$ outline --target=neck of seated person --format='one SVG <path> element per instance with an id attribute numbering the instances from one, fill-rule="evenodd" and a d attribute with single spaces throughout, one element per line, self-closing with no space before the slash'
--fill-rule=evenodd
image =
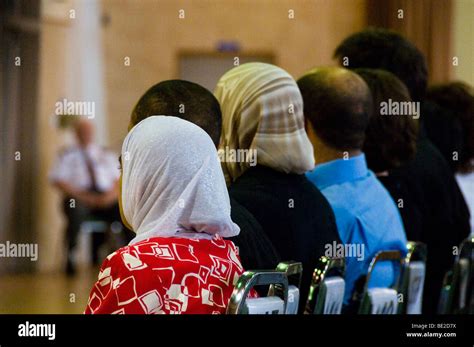
<path id="1" fill-rule="evenodd" d="M 310 140 L 313 146 L 315 162 L 315 165 L 317 165 L 340 159 L 346 159 L 346 160 L 359 155 L 363 153 L 361 149 L 347 149 L 343 150 L 335 148 L 331 146 L 325 142 L 319 137 L 311 126 L 307 126 L 307 133 Z"/>
<path id="2" fill-rule="evenodd" d="M 330 146 L 318 139 L 317 141 L 313 141 L 315 164 L 317 165 L 340 159 L 344 159 L 346 160 L 359 155 L 363 153 L 361 149 L 347 149 L 343 150 L 334 148 Z"/>
<path id="3" fill-rule="evenodd" d="M 315 161 L 316 165 L 326 163 L 335 160 L 341 159 L 345 159 L 346 160 L 359 155 L 363 153 L 360 149 L 354 150 L 348 150 L 342 151 L 327 147 L 325 150 L 321 150 L 316 154 L 315 155 Z"/>

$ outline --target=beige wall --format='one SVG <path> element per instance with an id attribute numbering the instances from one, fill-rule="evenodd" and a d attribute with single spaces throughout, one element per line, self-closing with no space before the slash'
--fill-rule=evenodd
<path id="1" fill-rule="evenodd" d="M 178 77 L 178 53 L 184 50 L 211 52 L 219 40 L 237 40 L 245 52 L 259 51 L 272 52 L 278 64 L 296 77 L 312 66 L 332 63 L 331 55 L 338 42 L 350 33 L 365 26 L 365 0 L 198 0 L 175 1 L 171 0 L 102 0 L 102 10 L 110 22 L 102 27 L 102 35 L 104 46 L 105 91 L 107 115 L 108 145 L 118 150 L 125 134 L 130 113 L 139 96 L 151 85 L 161 80 Z M 38 212 L 37 231 L 40 247 L 39 269 L 43 271 L 56 270 L 63 264 L 62 246 L 64 221 L 61 214 L 59 195 L 49 184 L 47 176 L 58 150 L 64 143 L 62 135 L 50 122 L 55 102 L 66 95 L 75 82 L 69 70 L 76 57 L 66 54 L 72 39 L 74 20 L 43 20 L 41 24 L 41 35 L 38 136 L 40 164 L 37 180 L 38 189 L 37 200 Z M 75 7 L 74 0 L 68 0 L 56 11 L 59 15 Z M 179 9 L 185 9 L 185 20 L 178 19 Z M 124 57 L 130 57 L 132 63 L 128 67 L 124 65 Z M 288 19 L 289 9 L 294 10 L 295 19 Z"/>
<path id="2" fill-rule="evenodd" d="M 64 93 L 67 82 L 66 57 L 65 47 L 70 33 L 70 27 L 59 23 L 41 21 L 41 28 L 40 50 L 39 63 L 40 61 L 38 120 L 37 126 L 39 147 L 38 151 L 40 158 L 36 183 L 38 188 L 36 193 L 38 211 L 37 232 L 39 243 L 39 269 L 43 271 L 57 269 L 62 262 L 63 253 L 61 248 L 63 237 L 62 233 L 63 223 L 59 205 L 59 194 L 53 190 L 48 181 L 48 174 L 58 150 L 62 145 L 61 134 L 54 126 L 51 120 L 54 110 L 54 104 Z"/>
<path id="3" fill-rule="evenodd" d="M 453 56 L 459 57 L 459 66 L 453 66 L 452 70 L 454 79 L 461 80 L 468 83 L 472 86 L 474 86 L 474 9 L 474 0 L 455 0 L 454 3 L 453 17 L 454 22 L 452 36 L 453 34 Z"/>
<path id="4" fill-rule="evenodd" d="M 125 0 L 102 0 L 103 10 L 110 19 L 109 25 L 104 28 L 106 87 L 108 96 L 107 107 L 108 111 L 109 137 L 112 146 L 117 148 L 126 133 L 126 128 L 131 110 L 142 93 L 153 84 L 161 80 L 178 77 L 178 54 L 181 50 L 206 51 L 213 50 L 219 40 L 237 40 L 244 51 L 262 51 L 274 53 L 277 64 L 286 69 L 296 77 L 314 65 L 331 63 L 331 55 L 336 45 L 348 34 L 365 26 L 366 21 L 365 0 L 258 0 L 185 0 L 177 1 L 167 0 L 147 1 Z M 178 19 L 179 9 L 185 10 L 185 19 Z M 124 57 L 130 57 L 131 66 L 124 66 Z M 289 9 L 294 10 L 294 19 L 288 19 Z"/>

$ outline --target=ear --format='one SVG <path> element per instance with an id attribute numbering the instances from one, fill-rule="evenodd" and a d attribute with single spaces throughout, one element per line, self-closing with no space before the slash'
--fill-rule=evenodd
<path id="1" fill-rule="evenodd" d="M 305 129 L 308 136 L 314 147 L 315 140 L 318 138 L 314 129 L 310 121 L 306 118 L 305 119 Z"/>
<path id="2" fill-rule="evenodd" d="M 320 152 L 323 148 L 322 144 L 320 139 L 316 133 L 310 121 L 306 118 L 305 119 L 305 129 L 308 137 L 313 147 L 313 153 L 315 161 L 316 161 L 316 153 Z"/>

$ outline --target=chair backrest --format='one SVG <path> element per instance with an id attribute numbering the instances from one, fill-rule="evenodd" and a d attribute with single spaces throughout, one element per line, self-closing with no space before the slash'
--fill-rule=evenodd
<path id="1" fill-rule="evenodd" d="M 359 314 L 393 314 L 398 312 L 398 291 L 400 275 L 400 270 L 395 279 L 392 286 L 388 288 L 369 288 L 370 279 L 377 264 L 377 263 L 385 261 L 391 261 L 399 266 L 401 271 L 402 261 L 403 263 L 401 251 L 391 250 L 387 251 L 381 251 L 376 254 L 370 263 L 366 279 L 362 301 L 359 308 Z"/>
<path id="2" fill-rule="evenodd" d="M 369 288 L 367 292 L 370 302 L 370 314 L 396 314 L 398 306 L 398 294 L 396 290 L 391 288 Z"/>
<path id="3" fill-rule="evenodd" d="M 339 314 L 341 313 L 344 296 L 345 284 L 344 278 L 345 266 L 345 260 L 342 258 L 331 258 L 323 256 L 319 260 L 317 265 L 314 270 L 309 293 L 308 296 L 305 309 L 305 314 Z"/>
<path id="4" fill-rule="evenodd" d="M 282 272 L 274 270 L 265 270 L 263 271 L 247 271 L 242 274 L 235 287 L 231 296 L 227 310 L 227 314 L 285 314 L 288 300 L 288 280 L 286 274 Z M 281 286 L 281 291 L 278 291 L 277 295 L 257 298 L 248 298 L 250 291 L 256 286 L 263 286 L 276 285 Z"/>
<path id="5" fill-rule="evenodd" d="M 441 291 L 440 300 L 438 308 L 438 313 L 442 314 L 465 313 L 474 313 L 474 237 L 465 239 L 461 244 L 452 269 L 446 273 Z"/>
<path id="6" fill-rule="evenodd" d="M 422 310 L 422 301 L 426 270 L 427 249 L 425 243 L 408 241 L 407 246 L 407 254 L 404 260 L 401 277 L 400 278 L 399 291 L 403 296 L 403 300 L 399 307 L 399 313 L 406 314 L 421 314 Z"/>
<path id="7" fill-rule="evenodd" d="M 324 304 L 322 314 L 340 314 L 342 310 L 343 303 L 345 290 L 345 281 L 343 277 L 337 276 L 333 276 L 323 280 L 320 295 Z"/>
<path id="8" fill-rule="evenodd" d="M 300 290 L 303 268 L 302 263 L 293 261 L 287 261 L 283 262 L 280 262 L 275 270 L 282 272 L 286 274 L 288 279 L 288 301 L 286 309 L 285 314 L 297 314 L 299 305 L 300 295 Z M 283 288 L 280 284 L 270 285 L 268 296 L 281 296 Z"/>

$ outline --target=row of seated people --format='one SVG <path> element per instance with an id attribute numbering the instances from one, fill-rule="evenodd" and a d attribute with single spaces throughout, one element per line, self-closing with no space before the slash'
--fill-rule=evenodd
<path id="1" fill-rule="evenodd" d="M 421 115 L 413 105 L 413 113 L 391 115 L 393 103 L 412 105 L 411 90 L 389 71 L 367 69 L 319 68 L 309 71 L 296 82 L 285 70 L 269 64 L 249 63 L 230 69 L 218 82 L 214 95 L 197 84 L 184 81 L 167 81 L 155 85 L 142 96 L 133 110 L 128 134 L 123 143 L 120 201 L 123 223 L 137 235 L 129 245 L 113 253 L 105 260 L 88 302 L 87 313 L 223 313 L 235 283 L 245 269 L 273 268 L 283 259 L 293 259 L 302 263 L 301 297 L 307 297 L 314 268 L 319 258 L 335 245 L 361 245 L 361 257 L 345 257 L 345 276 L 344 305 L 350 307 L 352 296 L 359 286 L 361 276 L 366 275 L 373 257 L 382 250 L 398 252 L 405 258 L 407 239 L 426 242 L 429 254 L 426 281 L 429 294 L 426 308 L 437 302 L 443 273 L 451 264 L 454 249 L 469 232 L 469 214 L 452 174 L 446 164 L 427 142 L 416 119 Z M 387 287 L 396 280 L 396 267 L 383 263 L 374 269 L 371 278 L 376 287 Z M 416 233 L 410 229 L 421 223 Z M 305 302 L 301 301 L 299 311 L 303 310 Z"/>
<path id="2" fill-rule="evenodd" d="M 380 251 L 372 260 L 367 275 L 361 278 L 362 287 L 353 293 L 354 300 L 350 307 L 345 307 L 343 302 L 345 287 L 344 275 L 345 269 L 344 258 L 334 258 L 322 257 L 313 273 L 313 277 L 307 299 L 300 296 L 300 290 L 302 271 L 302 264 L 298 262 L 281 262 L 275 271 L 247 271 L 239 279 L 232 295 L 226 313 L 231 314 L 297 314 L 300 300 L 305 303 L 304 314 L 337 314 L 346 313 L 369 314 L 422 314 L 422 300 L 426 271 L 426 245 L 411 241 L 407 245 L 407 255 L 403 258 L 400 251 Z M 473 269 L 474 259 L 474 238 L 464 240 L 460 247 L 460 252 L 451 270 L 446 273 L 442 287 L 438 309 L 439 314 L 474 314 L 474 273 Z M 376 265 L 387 261 L 395 263 L 399 269 L 397 278 L 390 287 L 374 287 L 370 285 L 370 278 Z M 260 287 L 259 292 L 268 293 L 256 298 L 249 297 L 250 292 Z"/>

